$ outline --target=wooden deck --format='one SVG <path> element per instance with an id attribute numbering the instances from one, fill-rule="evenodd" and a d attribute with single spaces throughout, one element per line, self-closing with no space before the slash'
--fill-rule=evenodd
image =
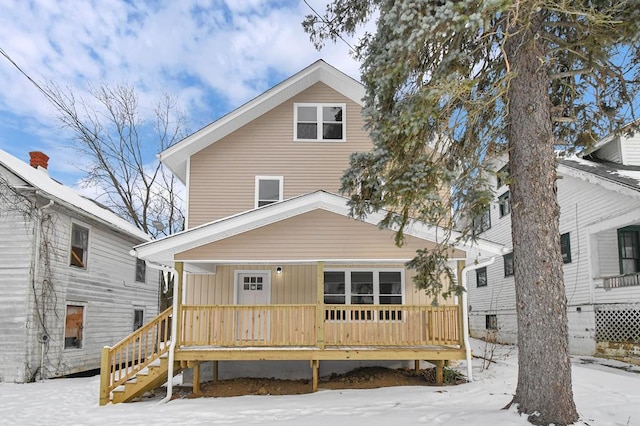
<path id="1" fill-rule="evenodd" d="M 435 362 L 441 376 L 444 360 L 464 359 L 466 355 L 463 338 L 460 306 L 388 305 L 327 305 L 321 303 L 304 305 L 182 305 L 178 308 L 179 321 L 174 361 L 184 367 L 194 368 L 194 377 L 198 376 L 199 362 L 237 360 L 308 360 L 312 369 L 314 391 L 317 387 L 319 362 L 329 360 L 424 360 Z M 155 319 L 113 347 L 103 349 L 101 373 L 100 404 L 111 401 L 113 391 L 145 370 L 153 362 L 166 355 L 169 349 L 171 311 L 167 310 Z"/>

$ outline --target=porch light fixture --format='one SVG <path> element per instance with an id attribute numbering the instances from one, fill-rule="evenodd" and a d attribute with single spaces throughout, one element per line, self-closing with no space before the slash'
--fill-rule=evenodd
<path id="1" fill-rule="evenodd" d="M 276 266 L 276 272 L 277 274 L 281 274 L 282 272 L 282 267 L 278 266 L 277 268 Z"/>

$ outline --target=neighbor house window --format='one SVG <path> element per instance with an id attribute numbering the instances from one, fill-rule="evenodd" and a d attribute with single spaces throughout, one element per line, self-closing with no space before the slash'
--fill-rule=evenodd
<path id="1" fill-rule="evenodd" d="M 503 194 L 498 199 L 499 203 L 500 217 L 502 217 L 509 214 L 511 211 L 510 199 L 510 195 L 509 191 L 508 191 Z"/>
<path id="2" fill-rule="evenodd" d="M 570 233 L 565 233 L 560 236 L 561 250 L 562 257 L 563 261 L 563 263 L 571 263 L 571 254 L 570 237 Z"/>
<path id="3" fill-rule="evenodd" d="M 483 287 L 487 286 L 488 283 L 487 278 L 487 271 L 486 267 L 484 267 L 476 270 L 476 281 L 477 287 Z"/>
<path id="4" fill-rule="evenodd" d="M 513 253 L 510 253 L 503 256 L 504 262 L 504 271 L 505 277 L 512 276 L 514 275 L 514 268 Z"/>
<path id="5" fill-rule="evenodd" d="M 504 185 L 506 184 L 509 176 L 509 164 L 508 164 L 503 167 L 496 173 L 497 187 L 499 189 Z"/>
<path id="6" fill-rule="evenodd" d="M 486 231 L 491 228 L 490 208 L 487 208 L 481 215 L 473 219 L 473 234 L 478 235 L 481 233 Z"/>
<path id="7" fill-rule="evenodd" d="M 348 305 L 399 305 L 403 303 L 402 285 L 403 281 L 402 271 L 396 270 L 342 270 L 338 271 L 324 271 L 324 302 L 330 305 L 341 304 Z M 348 318 L 354 320 L 375 320 L 376 312 L 369 309 L 351 310 Z M 394 310 L 379 310 L 377 318 L 383 320 L 401 320 L 401 312 Z M 344 310 L 326 309 L 326 319 L 333 320 L 347 319 Z"/>
<path id="8" fill-rule="evenodd" d="M 283 176 L 256 176 L 255 181 L 255 208 L 260 207 L 280 201 L 283 199 Z"/>
<path id="9" fill-rule="evenodd" d="M 486 315 L 485 318 L 486 325 L 485 326 L 487 330 L 498 330 L 497 315 Z"/>
<path id="10" fill-rule="evenodd" d="M 134 309 L 133 332 L 134 331 L 142 327 L 144 323 L 144 310 L 142 309 Z"/>
<path id="11" fill-rule="evenodd" d="M 89 230 L 86 228 L 76 224 L 72 224 L 70 255 L 70 266 L 73 266 L 81 268 L 86 268 L 88 245 L 88 240 Z"/>
<path id="12" fill-rule="evenodd" d="M 302 104 L 296 103 L 294 106 L 294 118 L 295 122 L 294 133 L 294 140 L 311 141 L 341 141 L 345 140 L 345 116 L 346 104 Z"/>
<path id="13" fill-rule="evenodd" d="M 144 260 L 140 259 L 136 259 L 135 281 L 138 282 L 145 282 L 146 274 L 146 263 Z"/>
<path id="14" fill-rule="evenodd" d="M 64 346 L 65 349 L 74 348 L 82 348 L 83 336 L 84 306 L 78 305 L 67 305 L 66 308 L 65 323 Z"/>
<path id="15" fill-rule="evenodd" d="M 640 272 L 640 240 L 639 235 L 640 231 L 640 227 L 635 226 L 631 227 L 622 228 L 618 230 L 619 257 L 621 274 L 630 274 Z"/>

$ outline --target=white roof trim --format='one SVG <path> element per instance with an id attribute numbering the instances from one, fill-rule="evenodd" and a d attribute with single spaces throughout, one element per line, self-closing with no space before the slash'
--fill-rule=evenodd
<path id="1" fill-rule="evenodd" d="M 315 84 L 322 82 L 362 106 L 365 90 L 362 84 L 323 61 L 319 60 L 311 65 L 219 119 L 199 130 L 158 155 L 159 160 L 166 166 L 184 183 L 187 175 L 187 162 L 189 157 L 226 136 Z"/>
<path id="2" fill-rule="evenodd" d="M 349 213 L 348 198 L 322 191 L 314 192 L 245 212 L 202 225 L 164 238 L 134 247 L 131 254 L 140 258 L 160 263 L 173 263 L 175 254 L 211 243 L 265 226 L 311 211 L 320 209 L 348 217 Z M 443 237 L 444 231 L 414 220 L 405 230 L 405 234 L 424 240 L 437 242 Z M 504 248 L 500 245 L 482 240 L 473 244 L 476 248 L 493 253 L 504 253 Z M 377 226 L 384 216 L 385 212 L 369 214 L 363 222 Z M 469 250 L 471 246 L 459 245 L 454 247 L 465 251 Z M 457 238 L 458 234 L 454 232 L 452 238 Z"/>
<path id="3" fill-rule="evenodd" d="M 54 202 L 76 212 L 105 224 L 113 229 L 123 232 L 143 241 L 149 241 L 150 237 L 142 231 L 137 228 L 111 211 L 102 207 L 90 200 L 82 196 L 74 190 L 56 181 L 49 176 L 47 172 L 33 168 L 28 164 L 0 149 L 0 164 L 34 188 L 40 195 L 54 200 Z"/>
<path id="4" fill-rule="evenodd" d="M 583 170 L 575 168 L 562 164 L 558 164 L 557 170 L 560 175 L 565 175 L 571 177 L 576 178 L 588 183 L 598 185 L 603 188 L 623 195 L 635 198 L 640 198 L 640 188 L 634 189 L 629 186 L 611 179 Z"/>

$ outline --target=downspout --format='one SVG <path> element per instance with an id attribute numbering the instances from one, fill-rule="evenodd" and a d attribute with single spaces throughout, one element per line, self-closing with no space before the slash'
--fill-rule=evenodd
<path id="1" fill-rule="evenodd" d="M 473 381 L 472 372 L 472 360 L 469 339 L 468 309 L 467 274 L 470 271 L 482 268 L 490 265 L 494 263 L 496 259 L 495 256 L 485 262 L 465 267 L 461 273 L 461 283 L 463 288 L 462 297 L 463 323 L 463 338 L 466 351 L 467 371 L 467 377 L 469 382 Z"/>
<path id="2" fill-rule="evenodd" d="M 50 208 L 55 202 L 50 199 L 48 204 L 38 208 L 39 213 L 36 219 L 36 233 L 33 274 L 32 283 L 32 287 L 34 290 L 34 299 L 36 298 L 36 293 L 35 291 L 39 273 L 40 255 L 42 216 L 44 210 Z M 45 348 L 48 341 L 48 336 L 44 335 L 38 336 L 38 340 L 41 344 L 40 369 L 40 380 L 44 380 L 44 375 L 43 371 L 44 367 L 44 362 Z M 43 334 L 46 330 L 44 323 L 44 318 L 40 317 L 42 320 L 41 326 L 43 329 Z M 37 299 L 34 301 L 37 309 Z M 43 310 L 44 312 L 44 305 Z"/>
<path id="3" fill-rule="evenodd" d="M 174 368 L 175 350 L 178 335 L 177 327 L 179 319 L 178 318 L 178 307 L 179 297 L 177 296 L 179 280 L 182 280 L 182 276 L 178 276 L 178 271 L 174 268 L 166 268 L 174 275 L 173 290 L 172 311 L 171 340 L 168 357 L 168 374 L 167 389 L 165 398 L 158 402 L 158 404 L 164 404 L 171 400 L 172 394 L 172 388 Z"/>

